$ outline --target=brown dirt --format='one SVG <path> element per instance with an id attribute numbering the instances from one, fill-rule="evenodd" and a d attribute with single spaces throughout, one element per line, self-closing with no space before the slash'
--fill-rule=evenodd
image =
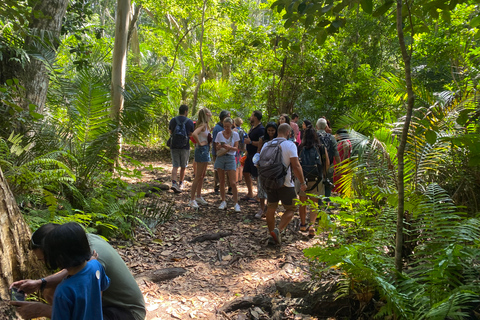
<path id="1" fill-rule="evenodd" d="M 267 231 L 265 218 L 257 221 L 254 217 L 259 205 L 241 201 L 242 213 L 234 213 L 231 196 L 227 195 L 228 211 L 216 209 L 220 203 L 220 196 L 213 193 L 213 165 L 209 166 L 203 192 L 204 197 L 209 204 L 196 211 L 187 206 L 193 170 L 190 164 L 187 170 L 185 192 L 176 195 L 171 190 L 159 192 L 159 197 L 167 202 L 174 202 L 175 212 L 171 220 L 157 227 L 153 236 L 143 229 L 138 231 L 132 244 L 113 243 L 134 274 L 150 270 L 177 267 L 181 267 L 188 270 L 184 275 L 161 283 L 145 282 L 141 284 L 147 307 L 147 319 L 243 319 L 242 311 L 230 314 L 218 314 L 217 310 L 227 302 L 246 295 L 251 296 L 264 293 L 274 296 L 274 284 L 276 280 L 297 281 L 309 280 L 311 276 L 308 264 L 301 250 L 324 241 L 317 236 L 310 240 L 305 233 L 298 232 L 298 214 L 291 223 L 285 235 L 281 247 L 267 245 Z M 162 167 L 163 170 L 144 170 L 142 179 L 130 182 L 135 183 L 144 183 L 156 179 L 163 183 L 170 184 L 171 164 L 165 161 L 160 162 L 144 162 L 145 166 Z M 231 232 L 232 234 L 221 239 L 195 243 L 188 242 L 199 235 L 219 232 Z M 284 319 L 314 319 L 308 316 L 303 316 L 290 311 L 290 315 Z M 243 196 L 247 192 L 245 184 L 241 182 L 239 186 L 239 195 Z M 277 211 L 277 222 L 282 213 L 281 205 Z"/>

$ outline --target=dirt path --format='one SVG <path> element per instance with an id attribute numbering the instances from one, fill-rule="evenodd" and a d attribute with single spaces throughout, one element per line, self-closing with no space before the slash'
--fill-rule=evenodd
<path id="1" fill-rule="evenodd" d="M 228 211 L 219 210 L 220 196 L 213 193 L 213 173 L 209 165 L 204 192 L 204 197 L 209 204 L 196 211 L 187 206 L 188 194 L 191 182 L 186 180 L 186 191 L 180 194 L 174 194 L 171 190 L 159 192 L 159 196 L 166 201 L 174 201 L 175 213 L 171 220 L 157 228 L 153 237 L 144 231 L 139 231 L 132 245 L 114 244 L 134 274 L 144 271 L 175 267 L 185 268 L 187 272 L 183 275 L 174 279 L 158 283 L 142 281 L 141 287 L 147 306 L 147 319 L 243 319 L 242 311 L 228 315 L 216 312 L 220 307 L 233 299 L 244 296 L 252 296 L 262 293 L 275 295 L 274 282 L 278 280 L 298 281 L 311 279 L 308 266 L 301 250 L 321 241 L 316 237 L 311 239 L 298 231 L 298 214 L 290 225 L 281 247 L 267 245 L 266 219 L 258 220 L 253 217 L 258 210 L 258 205 L 240 201 L 242 212 L 234 213 L 231 197 L 227 195 Z M 163 171 L 156 170 L 144 172 L 143 182 L 158 179 L 164 183 L 170 184 L 171 167 L 169 163 L 151 163 L 154 167 L 163 166 Z M 208 233 L 228 232 L 232 234 L 218 240 L 209 240 L 197 243 L 189 243 L 194 237 Z M 246 185 L 242 182 L 239 187 L 239 196 L 246 195 Z M 193 177 L 193 169 L 187 169 L 187 177 Z M 291 319 L 304 319 L 300 316 L 292 315 Z M 281 206 L 277 213 L 277 219 L 282 214 Z"/>

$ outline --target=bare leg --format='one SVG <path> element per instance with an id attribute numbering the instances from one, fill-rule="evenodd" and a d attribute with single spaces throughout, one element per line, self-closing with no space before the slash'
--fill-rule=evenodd
<path id="1" fill-rule="evenodd" d="M 185 167 L 181 167 L 180 170 L 180 176 L 179 181 L 184 181 L 185 173 L 186 169 Z M 173 177 L 173 172 L 172 175 Z M 176 180 L 175 178 L 174 180 Z"/>
<path id="2" fill-rule="evenodd" d="M 278 203 L 275 204 L 267 206 L 267 210 L 266 215 L 267 225 L 269 230 L 269 234 L 274 230 L 275 226 L 275 213 L 278 206 Z"/>
<path id="3" fill-rule="evenodd" d="M 203 183 L 204 176 L 208 162 L 201 162 L 197 163 L 197 174 L 196 174 L 192 184 L 191 193 L 191 200 L 195 200 L 195 194 L 196 192 L 199 197 L 201 195 L 201 191 Z"/>
<path id="4" fill-rule="evenodd" d="M 171 177 L 172 181 L 177 181 L 178 169 L 178 167 L 174 167 L 173 166 L 172 171 Z"/>
<path id="5" fill-rule="evenodd" d="M 249 173 L 243 172 L 248 191 L 247 196 L 248 197 L 253 198 L 253 184 L 251 174 Z"/>
<path id="6" fill-rule="evenodd" d="M 221 169 L 217 169 L 216 172 L 217 172 L 219 181 L 220 189 L 221 200 L 224 201 L 225 201 L 225 170 Z"/>
<path id="7" fill-rule="evenodd" d="M 232 188 L 233 199 L 234 203 L 238 203 L 238 194 L 236 181 L 235 177 L 236 175 L 236 171 L 234 170 L 229 170 L 228 172 L 227 170 L 227 175 L 229 178 L 230 183 L 230 187 Z"/>
<path id="8" fill-rule="evenodd" d="M 306 223 L 306 212 L 307 210 L 306 205 L 300 205 L 299 210 L 300 222 L 301 220 L 301 225 L 305 225 Z M 302 203 L 306 201 L 307 199 L 307 197 L 305 196 L 300 196 L 299 199 Z"/>
<path id="9" fill-rule="evenodd" d="M 294 215 L 294 211 L 292 210 L 286 210 L 284 214 L 282 215 L 281 220 L 279 224 L 278 229 L 281 231 L 285 229 L 292 219 Z"/>

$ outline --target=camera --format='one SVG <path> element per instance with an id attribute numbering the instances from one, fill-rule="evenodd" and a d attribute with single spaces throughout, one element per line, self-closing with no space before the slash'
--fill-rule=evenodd
<path id="1" fill-rule="evenodd" d="M 14 301 L 25 301 L 25 295 L 24 291 L 20 290 L 16 289 L 18 288 L 13 287 L 11 290 L 11 300 Z"/>

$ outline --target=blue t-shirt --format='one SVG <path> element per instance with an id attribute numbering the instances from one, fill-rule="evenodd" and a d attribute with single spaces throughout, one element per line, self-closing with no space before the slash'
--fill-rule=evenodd
<path id="1" fill-rule="evenodd" d="M 52 316 L 51 320 L 62 320 L 66 319 L 73 320 L 103 320 L 102 301 L 101 292 L 107 289 L 110 283 L 110 279 L 106 275 L 102 265 L 96 260 L 92 260 L 87 262 L 86 266 L 77 273 L 71 276 L 67 276 L 57 287 L 55 291 L 52 309 Z"/>
<path id="2" fill-rule="evenodd" d="M 214 127 L 212 131 L 212 135 L 213 141 L 216 141 L 216 137 L 218 133 L 224 131 L 224 128 L 222 123 L 220 122 L 218 122 Z M 214 146 L 212 149 L 212 154 L 215 155 L 216 155 L 216 149 Z"/>
<path id="3" fill-rule="evenodd" d="M 188 118 L 182 115 L 179 115 L 179 116 L 172 118 L 169 123 L 169 129 L 172 133 L 174 132 L 177 125 L 177 123 L 175 119 L 176 118 L 178 117 L 179 122 L 182 123 Z M 189 118 L 185 124 L 185 127 L 187 135 L 190 137 L 194 130 L 194 125 L 192 120 L 190 119 Z M 185 147 L 183 149 L 189 150 L 190 148 L 190 143 L 187 143 Z"/>

